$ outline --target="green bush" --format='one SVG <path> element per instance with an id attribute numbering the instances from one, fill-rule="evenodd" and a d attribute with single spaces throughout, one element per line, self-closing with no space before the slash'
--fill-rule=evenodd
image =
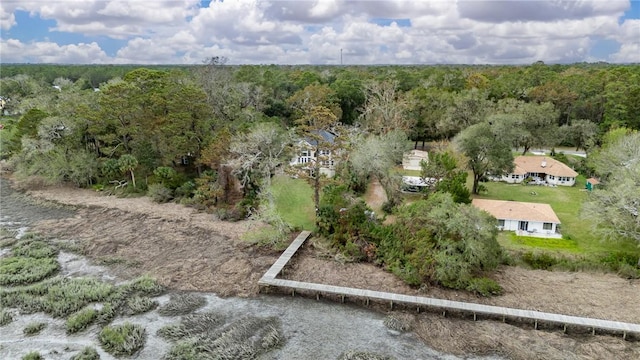
<path id="1" fill-rule="evenodd" d="M 96 319 L 98 315 L 98 311 L 92 308 L 86 308 L 69 316 L 65 322 L 66 332 L 70 334 L 78 332 L 85 329 L 91 325 Z"/>
<path id="2" fill-rule="evenodd" d="M 23 360 L 43 360 L 43 358 L 40 354 L 40 353 L 36 351 L 31 351 L 33 352 L 30 352 L 21 358 Z"/>
<path id="3" fill-rule="evenodd" d="M 28 324 L 23 330 L 23 333 L 28 336 L 33 335 L 35 335 L 41 332 L 47 325 L 46 323 L 42 322 L 36 322 Z"/>
<path id="4" fill-rule="evenodd" d="M 144 346 L 146 332 L 143 327 L 139 325 L 135 325 L 127 322 L 121 325 L 111 326 L 107 326 L 99 333 L 98 338 L 99 342 L 104 350 L 114 356 L 128 355 L 129 356 L 134 354 Z"/>
<path id="5" fill-rule="evenodd" d="M 59 270 L 60 266 L 55 258 L 35 258 L 16 256 L 0 259 L 0 285 L 22 285 L 29 284 L 40 281 L 53 275 Z"/>
<path id="6" fill-rule="evenodd" d="M 70 360 L 99 360 L 100 356 L 96 350 L 92 347 L 85 347 L 81 352 L 71 357 Z"/>
<path id="7" fill-rule="evenodd" d="M 631 265 L 624 263 L 619 266 L 618 271 L 618 275 L 627 279 L 640 279 L 640 269 L 636 266 L 638 265 Z"/>
<path id="8" fill-rule="evenodd" d="M 543 252 L 537 253 L 539 252 L 524 252 L 521 257 L 523 261 L 534 269 L 547 270 L 558 264 L 558 259 L 551 255 Z"/>
<path id="9" fill-rule="evenodd" d="M 0 326 L 3 326 L 8 324 L 12 322 L 13 320 L 13 318 L 12 313 L 5 309 L 1 309 L 0 312 Z"/>
<path id="10" fill-rule="evenodd" d="M 483 296 L 487 296 L 498 295 L 502 294 L 503 289 L 498 283 L 491 279 L 487 278 L 472 278 L 467 286 L 466 290 Z"/>
<path id="11" fill-rule="evenodd" d="M 155 202 L 160 203 L 164 203 L 168 202 L 173 199 L 173 194 L 172 190 L 168 188 L 164 185 L 159 183 L 149 185 L 147 192 L 147 195 Z"/>

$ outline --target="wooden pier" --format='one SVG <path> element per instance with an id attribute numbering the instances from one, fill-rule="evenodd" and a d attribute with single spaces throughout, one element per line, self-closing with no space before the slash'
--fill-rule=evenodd
<path id="1" fill-rule="evenodd" d="M 297 291 L 313 293 L 319 298 L 320 294 L 339 295 L 343 303 L 345 298 L 362 299 L 367 305 L 369 301 L 388 302 L 393 309 L 394 304 L 413 306 L 418 309 L 425 308 L 437 309 L 444 312 L 449 311 L 455 311 L 473 314 L 474 321 L 479 314 L 505 319 L 534 321 L 536 330 L 540 322 L 562 325 L 566 331 L 567 326 L 589 329 L 594 335 L 597 329 L 621 333 L 626 340 L 628 334 L 640 335 L 640 324 L 622 322 L 558 314 L 529 310 L 511 308 L 464 302 L 392 293 L 361 289 L 287 280 L 277 278 L 291 258 L 310 235 L 309 231 L 304 231 L 299 235 L 264 275 L 259 281 L 260 286 L 270 286 L 290 290 L 293 295 Z"/>

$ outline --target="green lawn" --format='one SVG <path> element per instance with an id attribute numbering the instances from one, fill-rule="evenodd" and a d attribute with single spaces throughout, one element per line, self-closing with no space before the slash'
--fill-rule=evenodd
<path id="1" fill-rule="evenodd" d="M 551 187 L 515 184 L 509 184 L 501 182 L 488 182 L 482 183 L 489 191 L 474 197 L 488 199 L 507 200 L 550 204 L 561 222 L 560 226 L 563 239 L 556 240 L 548 239 L 540 239 L 514 236 L 511 232 L 505 232 L 500 235 L 500 241 L 505 247 L 515 249 L 530 248 L 542 248 L 560 252 L 590 254 L 607 253 L 614 251 L 628 252 L 636 254 L 640 253 L 636 244 L 632 241 L 614 243 L 602 240 L 593 233 L 590 224 L 580 217 L 582 203 L 588 198 L 588 192 L 584 189 L 585 181 L 584 176 L 579 176 L 574 187 Z"/>
<path id="2" fill-rule="evenodd" d="M 282 217 L 289 225 L 307 230 L 314 230 L 315 226 L 315 214 L 313 200 L 313 190 L 309 184 L 301 179 L 294 179 L 285 175 L 272 178 L 272 190 L 274 197 L 277 210 Z"/>

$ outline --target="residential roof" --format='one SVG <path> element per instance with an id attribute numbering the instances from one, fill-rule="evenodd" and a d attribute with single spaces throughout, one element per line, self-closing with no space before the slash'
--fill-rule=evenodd
<path id="1" fill-rule="evenodd" d="M 316 134 L 320 135 L 323 139 L 325 141 L 332 144 L 334 143 L 336 135 L 328 131 L 322 130 L 318 130 L 320 131 L 313 131 L 314 134 Z M 313 146 L 317 146 L 318 140 L 313 138 L 307 137 L 306 136 L 305 141 L 308 143 Z"/>
<path id="2" fill-rule="evenodd" d="M 587 179 L 587 182 L 591 183 L 592 185 L 596 185 L 600 184 L 600 181 L 598 179 L 594 178 L 591 178 Z"/>
<path id="3" fill-rule="evenodd" d="M 561 222 L 549 204 L 509 201 L 480 199 L 473 199 L 471 204 L 482 210 L 486 211 L 498 219 L 511 220 L 537 221 L 542 222 L 547 222 L 559 224 Z"/>
<path id="4" fill-rule="evenodd" d="M 514 159 L 514 169 L 513 174 L 524 175 L 527 173 L 543 173 L 556 176 L 573 177 L 578 176 L 578 173 L 563 163 L 552 158 L 544 156 L 519 156 Z"/>

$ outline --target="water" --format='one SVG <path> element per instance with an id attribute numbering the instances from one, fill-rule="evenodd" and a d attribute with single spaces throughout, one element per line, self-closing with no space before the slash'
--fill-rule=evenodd
<path id="1" fill-rule="evenodd" d="M 348 350 L 354 350 L 374 352 L 398 359 L 460 359 L 456 356 L 439 353 L 427 347 L 413 333 L 399 333 L 391 331 L 383 325 L 384 315 L 355 306 L 288 296 L 260 296 L 252 299 L 236 298 L 220 298 L 212 294 L 205 294 L 208 303 L 201 311 L 213 311 L 228 315 L 229 320 L 249 316 L 267 317 L 272 316 L 280 318 L 286 341 L 282 347 L 263 355 L 261 359 L 335 359 Z M 0 359 L 19 359 L 30 351 L 38 351 L 47 359 L 67 359 L 87 345 L 97 349 L 102 359 L 115 359 L 99 347 L 96 340 L 98 330 L 95 326 L 79 334 L 65 335 L 64 320 L 52 318 L 43 314 L 19 315 L 17 311 L 13 311 L 15 315 L 12 323 L 0 328 Z M 6 180 L 0 178 L 0 226 L 11 228 L 20 236 L 34 221 L 62 218 L 74 215 L 73 211 L 63 208 L 38 205 L 20 194 L 10 189 Z M 178 322 L 180 318 L 160 316 L 155 310 L 145 314 L 125 318 L 120 316 L 114 320 L 114 325 L 126 321 L 145 325 L 147 333 L 147 340 L 144 349 L 132 358 L 138 359 L 159 359 L 170 347 L 169 343 L 155 335 L 157 329 L 168 324 Z M 59 258 L 64 276 L 93 276 L 106 281 L 115 281 L 107 268 L 90 264 L 84 257 L 61 251 Z M 38 335 L 27 337 L 21 332 L 26 325 L 33 322 L 45 322 L 49 325 Z M 162 304 L 170 298 L 166 295 L 156 299 Z"/>

